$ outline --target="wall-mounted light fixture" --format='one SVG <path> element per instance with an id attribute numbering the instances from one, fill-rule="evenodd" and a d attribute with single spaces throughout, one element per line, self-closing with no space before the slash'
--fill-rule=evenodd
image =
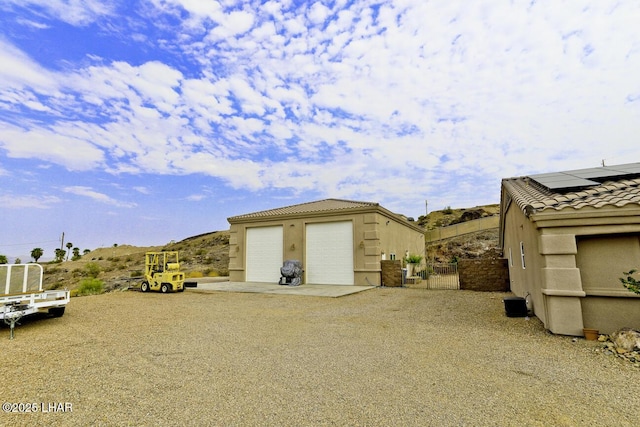
<path id="1" fill-rule="evenodd" d="M 362 240 L 359 245 L 360 248 L 364 248 L 364 243 Z"/>
<path id="2" fill-rule="evenodd" d="M 296 250 L 295 249 L 295 244 L 291 244 L 290 249 L 292 251 Z"/>

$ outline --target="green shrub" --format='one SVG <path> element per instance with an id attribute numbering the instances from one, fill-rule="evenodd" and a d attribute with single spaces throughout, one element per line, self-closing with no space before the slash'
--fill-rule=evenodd
<path id="1" fill-rule="evenodd" d="M 100 273 L 102 269 L 101 268 L 97 263 L 94 263 L 90 262 L 92 263 L 87 263 L 85 266 L 85 275 L 91 278 L 96 278 Z"/>
<path id="2" fill-rule="evenodd" d="M 405 261 L 406 263 L 411 264 L 418 264 L 422 262 L 423 256 L 416 254 L 410 254 L 406 256 Z"/>
<path id="3" fill-rule="evenodd" d="M 633 293 L 640 294 L 640 282 L 631 276 L 636 273 L 637 270 L 633 269 L 628 272 L 623 272 L 624 275 L 628 277 L 624 278 L 619 278 L 619 279 L 625 288 Z"/>
<path id="4" fill-rule="evenodd" d="M 88 278 L 82 280 L 78 288 L 75 293 L 76 296 L 92 295 L 101 294 L 104 288 L 104 282 L 98 279 L 94 278 Z"/>

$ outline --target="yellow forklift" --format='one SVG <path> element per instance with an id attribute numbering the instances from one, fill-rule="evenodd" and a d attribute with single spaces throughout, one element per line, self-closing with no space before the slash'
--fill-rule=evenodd
<path id="1" fill-rule="evenodd" d="M 140 288 L 142 292 L 155 291 L 159 291 L 163 293 L 174 292 L 183 292 L 185 275 L 180 269 L 178 255 L 178 251 L 163 251 L 161 252 L 147 252 L 145 255 L 145 276 Z"/>

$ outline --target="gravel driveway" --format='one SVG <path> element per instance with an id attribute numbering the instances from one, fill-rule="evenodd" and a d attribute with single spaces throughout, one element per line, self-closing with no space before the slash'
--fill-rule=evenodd
<path id="1" fill-rule="evenodd" d="M 0 413 L 0 425 L 86 426 L 91 425 L 171 426 L 175 425 L 294 426 L 543 426 L 638 425 L 640 401 L 640 370 L 617 358 L 601 354 L 599 343 L 548 334 L 537 319 L 506 318 L 502 298 L 507 294 L 396 288 L 378 288 L 341 298 L 216 292 L 212 293 L 145 294 L 129 291 L 72 299 L 63 318 L 24 321 L 10 342 L 8 327 L 0 329 L 1 400 L 24 410 L 33 402 L 38 413 Z"/>

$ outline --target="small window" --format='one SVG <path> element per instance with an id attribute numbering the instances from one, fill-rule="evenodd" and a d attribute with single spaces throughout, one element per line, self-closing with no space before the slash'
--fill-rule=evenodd
<path id="1" fill-rule="evenodd" d="M 522 265 L 522 269 L 526 269 L 525 261 L 524 244 L 521 240 L 520 244 L 521 260 Z"/>
<path id="2" fill-rule="evenodd" d="M 396 260 L 396 254 L 394 253 L 390 253 L 389 256 L 390 258 L 388 259 L 392 260 Z"/>

